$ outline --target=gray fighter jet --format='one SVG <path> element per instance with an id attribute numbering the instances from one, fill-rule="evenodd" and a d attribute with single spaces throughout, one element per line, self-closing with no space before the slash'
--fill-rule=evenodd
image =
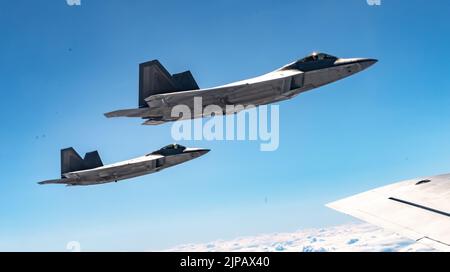
<path id="1" fill-rule="evenodd" d="M 142 124 L 149 125 L 154 125 L 177 120 L 204 117 L 203 109 L 209 105 L 216 105 L 223 109 L 223 114 L 236 113 L 239 109 L 229 107 L 231 111 L 227 109 L 226 105 L 241 105 L 245 107 L 251 105 L 256 106 L 268 104 L 292 98 L 301 93 L 347 77 L 363 70 L 377 62 L 375 59 L 357 58 L 347 59 L 339 58 L 323 53 L 314 53 L 302 59 L 286 65 L 274 71 L 261 76 L 213 88 L 200 89 L 190 71 L 171 75 L 157 60 L 140 64 L 139 71 L 139 108 L 113 111 L 105 114 L 106 117 L 139 117 L 147 120 Z M 192 114 L 188 116 L 172 116 L 172 108 L 178 105 L 184 105 L 188 106 Z M 202 109 L 194 111 L 194 97 L 202 97 Z"/>
<path id="2" fill-rule="evenodd" d="M 111 182 L 131 178 L 156 172 L 161 170 L 199 157 L 209 152 L 211 150 L 196 148 L 187 148 L 181 145 L 176 144 L 172 144 L 158 150 L 143 156 L 133 159 L 108 165 L 103 164 L 97 151 L 86 153 L 84 159 L 72 148 L 69 148 L 61 150 L 61 179 L 43 181 L 38 184 L 64 184 L 69 186 L 82 185 L 93 185 Z"/>

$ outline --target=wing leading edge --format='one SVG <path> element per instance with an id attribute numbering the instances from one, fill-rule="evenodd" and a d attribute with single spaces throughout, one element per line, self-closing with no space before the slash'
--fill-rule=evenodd
<path id="1" fill-rule="evenodd" d="M 352 216 L 383 228 L 389 229 L 401 235 L 440 250 L 445 251 L 450 251 L 450 201 L 450 174 L 419 179 L 415 179 L 401 182 L 375 189 L 327 204 L 327 206 L 338 211 Z"/>

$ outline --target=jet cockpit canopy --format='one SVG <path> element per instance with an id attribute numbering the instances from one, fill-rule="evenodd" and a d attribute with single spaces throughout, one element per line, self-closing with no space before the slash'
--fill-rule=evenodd
<path id="1" fill-rule="evenodd" d="M 147 155 L 163 155 L 163 156 L 179 154 L 183 152 L 186 148 L 185 146 L 178 144 L 171 144 L 149 154 Z"/>
<path id="2" fill-rule="evenodd" d="M 327 60 L 334 61 L 338 59 L 337 57 L 328 54 L 322 53 L 314 52 L 297 62 L 302 63 L 306 63 L 323 60 Z"/>
<path id="3" fill-rule="evenodd" d="M 309 71 L 318 69 L 327 68 L 333 66 L 336 61 L 338 58 L 329 54 L 314 52 L 309 55 L 293 63 L 288 65 L 281 68 L 281 70 L 286 70 L 295 69 L 306 72 Z"/>

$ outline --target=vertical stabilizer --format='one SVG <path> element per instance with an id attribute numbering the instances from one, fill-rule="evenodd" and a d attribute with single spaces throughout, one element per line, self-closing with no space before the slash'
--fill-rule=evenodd
<path id="1" fill-rule="evenodd" d="M 139 69 L 139 107 L 147 107 L 147 103 L 145 102 L 145 98 L 155 94 L 171 92 L 175 90 L 176 87 L 169 72 L 162 66 L 158 60 L 154 60 L 144 63 L 140 64 Z"/>
<path id="2" fill-rule="evenodd" d="M 84 159 L 71 147 L 70 148 L 62 149 L 61 152 L 61 172 L 62 178 L 64 178 L 63 174 L 76 171 L 91 169 L 103 166 L 101 159 L 97 151 L 90 152 L 86 153 Z"/>
<path id="3" fill-rule="evenodd" d="M 61 152 L 61 175 L 68 172 L 71 172 L 79 170 L 83 168 L 83 160 L 79 154 L 71 147 L 70 148 L 62 149 Z"/>
<path id="4" fill-rule="evenodd" d="M 190 71 L 187 71 L 172 75 L 164 68 L 158 60 L 151 60 L 153 61 L 146 62 L 139 65 L 139 107 L 141 108 L 148 107 L 145 99 L 152 95 L 191 90 L 200 89 Z"/>

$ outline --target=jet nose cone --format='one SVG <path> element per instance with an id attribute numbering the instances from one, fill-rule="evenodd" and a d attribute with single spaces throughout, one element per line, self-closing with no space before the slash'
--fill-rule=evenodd
<path id="1" fill-rule="evenodd" d="M 210 151 L 210 149 L 193 149 L 191 150 L 187 150 L 187 152 L 191 154 L 191 157 L 196 158 L 204 155 Z"/>
<path id="2" fill-rule="evenodd" d="M 361 66 L 362 70 L 366 69 L 371 66 L 378 62 L 378 60 L 376 59 L 363 59 L 359 61 L 359 63 Z"/>

